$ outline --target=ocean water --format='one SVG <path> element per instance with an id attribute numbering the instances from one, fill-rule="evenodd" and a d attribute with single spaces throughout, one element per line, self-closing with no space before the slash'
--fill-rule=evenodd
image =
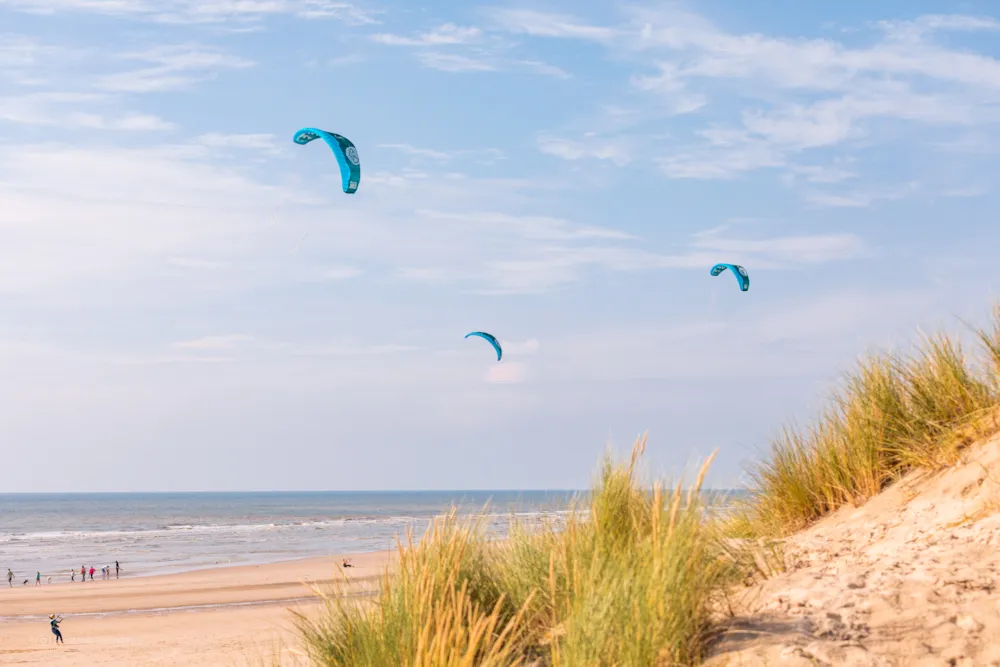
<path id="1" fill-rule="evenodd" d="M 335 492 L 0 494 L 0 573 L 5 579 L 7 567 L 12 569 L 19 582 L 39 572 L 55 581 L 68 580 L 70 570 L 93 565 L 96 571 L 118 559 L 126 576 L 150 575 L 221 566 L 262 563 L 340 553 L 358 553 L 394 548 L 397 534 L 404 539 L 408 528 L 419 539 L 433 518 L 456 506 L 461 514 L 479 512 L 489 502 L 488 532 L 502 536 L 512 513 L 529 522 L 549 517 L 557 521 L 564 514 L 573 491 L 435 491 L 431 492 Z"/>
<path id="2" fill-rule="evenodd" d="M 0 494 L 0 576 L 10 567 L 19 583 L 38 571 L 56 581 L 68 580 L 70 571 L 93 565 L 99 574 L 100 567 L 120 561 L 124 576 L 142 576 L 222 566 L 262 563 L 341 553 L 359 553 L 394 548 L 397 535 L 405 539 L 406 530 L 412 530 L 415 540 L 423 534 L 432 518 L 456 506 L 461 514 L 480 512 L 489 503 L 488 533 L 502 538 L 513 513 L 521 522 L 557 521 L 566 514 L 569 502 L 579 491 L 426 491 L 416 492 L 129 493 L 59 494 Z"/>

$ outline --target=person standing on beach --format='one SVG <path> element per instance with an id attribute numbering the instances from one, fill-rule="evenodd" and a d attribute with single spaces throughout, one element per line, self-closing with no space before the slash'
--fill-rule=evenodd
<path id="1" fill-rule="evenodd" d="M 57 617 L 53 614 L 50 614 L 50 624 L 52 633 L 54 634 L 56 639 L 56 643 L 64 643 L 62 635 L 60 630 L 58 626 L 62 619 L 61 617 Z"/>
<path id="2" fill-rule="evenodd" d="M 38 586 L 40 585 L 40 571 L 36 571 L 36 577 L 35 581 L 36 581 L 35 585 Z"/>
<path id="3" fill-rule="evenodd" d="M 86 581 L 86 571 L 85 566 L 81 566 L 81 571 L 80 569 L 81 575 L 81 582 Z"/>
<path id="4" fill-rule="evenodd" d="M 8 569 L 7 578 L 9 586 L 10 587 L 12 587 L 12 583 L 14 576 L 13 572 L 9 567 Z"/>
<path id="5" fill-rule="evenodd" d="M 117 560 L 115 561 L 115 565 L 116 579 L 120 578 L 119 577 L 119 572 L 120 568 L 119 561 Z"/>
<path id="6" fill-rule="evenodd" d="M 94 579 L 94 574 L 95 570 L 93 566 L 91 566 L 89 570 L 90 578 L 91 581 L 95 580 Z"/>
<path id="7" fill-rule="evenodd" d="M 71 582 L 75 581 L 75 570 L 71 570 Z"/>

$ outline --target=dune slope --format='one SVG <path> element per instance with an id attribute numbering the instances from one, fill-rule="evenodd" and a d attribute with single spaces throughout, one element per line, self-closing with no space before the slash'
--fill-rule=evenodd
<path id="1" fill-rule="evenodd" d="M 1000 665 L 1000 497 L 1000 436 L 969 448 L 958 464 L 937 472 L 914 471 L 862 506 L 845 507 L 784 542 L 785 572 L 734 594 L 732 604 L 735 614 L 706 663 L 714 667 L 726 665 Z"/>

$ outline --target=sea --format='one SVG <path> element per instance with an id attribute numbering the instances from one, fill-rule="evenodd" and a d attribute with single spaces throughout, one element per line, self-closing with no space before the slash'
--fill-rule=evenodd
<path id="1" fill-rule="evenodd" d="M 584 491 L 555 490 L 546 491 L 255 492 L 160 493 L 0 494 L 0 575 L 10 568 L 20 582 L 40 571 L 44 580 L 70 580 L 70 571 L 93 565 L 95 570 L 119 562 L 124 576 L 134 577 L 237 565 L 265 563 L 335 554 L 371 552 L 393 548 L 410 533 L 417 542 L 434 518 L 454 509 L 461 515 L 486 513 L 484 526 L 489 536 L 504 537 L 513 516 L 522 524 L 561 521 L 568 513 L 572 500 L 587 497 Z"/>

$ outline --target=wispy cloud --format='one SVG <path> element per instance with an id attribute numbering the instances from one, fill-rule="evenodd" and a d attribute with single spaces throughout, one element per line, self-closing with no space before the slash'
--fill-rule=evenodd
<path id="1" fill-rule="evenodd" d="M 275 155 L 281 152 L 277 139 L 273 134 L 261 133 L 235 134 L 214 133 L 201 134 L 195 138 L 194 143 L 201 146 L 214 149 L 258 151 L 265 154 Z"/>
<path id="2" fill-rule="evenodd" d="M 910 194 L 919 190 L 919 183 L 911 183 L 893 188 L 877 188 L 857 189 L 845 192 L 839 193 L 808 191 L 804 197 L 806 202 L 815 206 L 830 207 L 865 208 L 877 201 L 886 201 L 899 200 Z"/>
<path id="3" fill-rule="evenodd" d="M 142 132 L 147 131 L 164 131 L 174 129 L 176 125 L 156 115 L 132 112 L 114 112 L 106 108 L 111 99 L 105 95 L 89 93 L 66 93 L 46 92 L 7 97 L 0 97 L 0 121 L 29 125 L 57 125 L 67 129 L 115 130 Z"/>
<path id="4" fill-rule="evenodd" d="M 480 149 L 440 150 L 414 146 L 408 143 L 384 143 L 377 146 L 381 148 L 387 148 L 421 160 L 432 160 L 442 162 L 447 162 L 462 158 L 473 158 L 480 162 L 493 162 L 504 157 L 504 152 L 498 149 L 492 148 Z"/>
<path id="5" fill-rule="evenodd" d="M 614 28 L 589 25 L 569 16 L 527 9 L 499 9 L 491 12 L 492 19 L 499 25 L 513 32 L 536 36 L 587 40 L 604 43 L 619 37 L 622 33 Z"/>
<path id="6" fill-rule="evenodd" d="M 632 272 L 685 269 L 705 269 L 726 256 L 760 269 L 785 269 L 866 257 L 872 252 L 864 240 L 852 234 L 805 235 L 751 239 L 725 237 L 720 229 L 696 234 L 681 254 L 669 254 L 640 247 L 640 239 L 617 230 L 578 225 L 566 220 L 531 216 L 522 217 L 496 213 L 463 214 L 423 211 L 423 217 L 443 223 L 442 233 L 452 238 L 468 233 L 491 249 L 490 253 L 468 252 L 462 257 L 453 257 L 448 264 L 424 265 L 411 264 L 400 269 L 397 274 L 404 280 L 429 284 L 447 284 L 457 282 L 467 285 L 469 291 L 485 294 L 538 293 L 561 289 L 581 281 L 593 272 Z"/>
<path id="7" fill-rule="evenodd" d="M 695 129 L 690 139 L 669 142 L 669 152 L 654 158 L 668 178 L 713 180 L 734 178 L 756 170 L 772 168 L 814 183 L 843 180 L 857 174 L 818 165 L 803 169 L 799 157 L 810 151 L 879 143 L 881 137 L 872 129 L 879 120 L 932 128 L 969 128 L 1000 121 L 1000 59 L 945 45 L 934 38 L 941 31 L 1000 31 L 1000 21 L 987 16 L 925 15 L 909 21 L 879 22 L 874 41 L 868 45 L 850 45 L 829 39 L 790 38 L 754 33 L 733 33 L 722 30 L 705 17 L 675 6 L 631 6 L 626 9 L 624 19 L 614 25 L 597 25 L 572 16 L 525 9 L 493 11 L 494 22 L 509 32 L 543 38 L 585 41 L 608 48 L 640 70 L 628 77 L 632 89 L 653 97 L 667 115 L 697 111 L 728 94 L 730 104 L 716 106 L 715 119 L 724 118 L 726 106 L 738 109 L 736 118 Z M 575 145 L 555 145 L 569 156 L 581 154 Z"/>
<path id="8" fill-rule="evenodd" d="M 154 63 L 153 67 L 103 76 L 97 82 L 98 88 L 109 91 L 142 93 L 159 92 L 184 88 L 196 82 L 213 78 L 220 70 L 235 69 L 245 69 L 256 65 L 253 61 L 209 48 L 192 45 L 174 45 L 157 47 L 141 52 L 119 54 L 122 60 L 136 60 Z"/>
<path id="9" fill-rule="evenodd" d="M 176 128 L 176 124 L 172 123 L 154 115 L 135 113 L 114 120 L 111 125 L 111 129 L 118 129 L 142 131 L 149 131 L 170 130 Z"/>
<path id="10" fill-rule="evenodd" d="M 99 14 L 169 24 L 198 24 L 255 23 L 269 16 L 290 15 L 306 19 L 333 19 L 356 25 L 375 23 L 378 12 L 362 8 L 355 4 L 333 0 L 0 0 L 0 5 L 25 12 L 46 15 L 70 12 Z"/>
<path id="11" fill-rule="evenodd" d="M 575 224 L 565 219 L 541 216 L 519 216 L 496 212 L 465 212 L 459 213 L 434 210 L 419 210 L 415 212 L 423 218 L 477 228 L 486 234 L 512 234 L 527 240 L 571 240 L 594 239 L 632 240 L 636 238 L 621 230 L 605 227 L 594 227 Z"/>
<path id="12" fill-rule="evenodd" d="M 305 356 L 385 356 L 402 354 L 419 350 L 419 346 L 390 343 L 364 344 L 346 342 L 348 343 L 332 343 L 317 345 L 303 345 L 294 347 L 289 352 L 294 355 Z"/>
<path id="13" fill-rule="evenodd" d="M 984 184 L 976 184 L 967 186 L 949 189 L 943 193 L 945 197 L 966 198 L 970 198 L 983 196 L 989 192 L 988 186 Z"/>
<path id="14" fill-rule="evenodd" d="M 453 23 L 445 23 L 431 30 L 411 35 L 401 35 L 390 33 L 376 33 L 369 38 L 379 44 L 396 47 L 410 47 L 416 49 L 415 58 L 425 67 L 453 73 L 488 72 L 507 70 L 521 70 L 562 79 L 570 78 L 569 73 L 559 67 L 534 59 L 513 58 L 507 55 L 510 45 L 474 26 L 460 26 Z"/>
<path id="15" fill-rule="evenodd" d="M 493 62 L 488 58 L 435 51 L 424 51 L 417 54 L 419 62 L 429 68 L 453 73 L 498 71 L 498 63 Z"/>
<path id="16" fill-rule="evenodd" d="M 397 150 L 405 154 L 412 156 L 435 160 L 449 160 L 453 158 L 454 154 L 450 152 L 436 150 L 432 149 L 416 147 L 406 143 L 384 143 L 377 146 L 380 148 L 387 148 Z"/>
<path id="17" fill-rule="evenodd" d="M 717 231 L 709 231 L 696 235 L 691 243 L 692 247 L 708 251 L 720 255 L 753 258 L 755 268 L 786 268 L 792 265 L 807 265 L 859 258 L 871 255 L 871 250 L 863 239 L 853 234 L 800 235 L 756 240 L 725 238 Z"/>
<path id="18" fill-rule="evenodd" d="M 38 73 L 49 61 L 60 53 L 60 48 L 40 43 L 37 39 L 22 35 L 0 35 L 0 80 L 7 80 L 23 85 L 36 85 L 40 83 Z"/>
<path id="19" fill-rule="evenodd" d="M 832 184 L 855 178 L 857 178 L 858 174 L 845 168 L 840 164 L 850 161 L 836 161 L 831 165 L 815 165 L 793 164 L 788 166 L 787 181 L 792 182 L 800 178 L 810 183 L 821 184 Z"/>
<path id="20" fill-rule="evenodd" d="M 483 32 L 478 28 L 472 26 L 464 27 L 450 23 L 446 23 L 428 32 L 407 37 L 388 33 L 377 33 L 371 36 L 372 40 L 378 43 L 393 46 L 425 46 L 432 47 L 446 45 L 457 45 L 478 42 Z"/>
<path id="21" fill-rule="evenodd" d="M 582 141 L 544 136 L 538 139 L 538 147 L 541 152 L 556 156 L 571 161 L 588 158 L 608 160 L 619 166 L 624 166 L 631 161 L 628 148 L 622 139 L 610 139 L 590 138 Z"/>
<path id="22" fill-rule="evenodd" d="M 913 20 L 891 21 L 886 20 L 877 22 L 878 26 L 885 30 L 887 34 L 896 39 L 909 39 L 918 38 L 935 31 L 993 31 L 1000 30 L 1000 21 L 988 16 L 952 15 L 931 14 L 921 16 Z"/>
<path id="23" fill-rule="evenodd" d="M 534 60 L 516 60 L 511 62 L 511 68 L 520 69 L 560 79 L 568 79 L 572 78 L 572 74 L 560 67 L 540 61 Z"/>

